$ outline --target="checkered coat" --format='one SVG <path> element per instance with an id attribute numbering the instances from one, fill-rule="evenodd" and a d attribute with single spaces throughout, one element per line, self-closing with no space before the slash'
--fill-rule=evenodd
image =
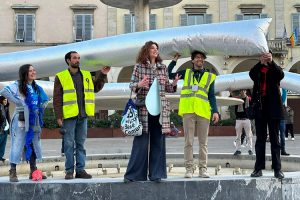
<path id="1" fill-rule="evenodd" d="M 159 83 L 160 90 L 161 106 L 160 122 L 162 126 L 162 134 L 171 133 L 170 126 L 170 104 L 165 95 L 165 93 L 172 93 L 176 92 L 177 86 L 173 86 L 169 81 L 167 70 L 167 68 L 164 64 L 158 63 L 154 66 L 151 66 L 149 61 L 147 64 L 135 64 L 133 72 L 131 79 L 130 87 L 132 91 L 137 93 L 137 98 L 145 98 L 149 90 L 150 86 L 147 88 L 137 88 L 138 83 L 142 80 L 145 75 L 149 77 L 149 81 L 151 86 L 156 76 Z M 143 127 L 143 133 L 148 133 L 148 112 L 146 106 L 138 107 L 139 119 L 142 123 Z"/>

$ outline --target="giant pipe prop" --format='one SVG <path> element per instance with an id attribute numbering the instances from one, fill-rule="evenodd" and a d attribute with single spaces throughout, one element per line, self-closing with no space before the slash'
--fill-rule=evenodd
<path id="1" fill-rule="evenodd" d="M 130 94 L 129 83 L 106 83 L 101 91 L 96 94 L 96 104 L 97 108 L 105 110 L 110 109 L 112 110 L 117 109 L 124 109 L 125 104 L 128 99 Z M 232 90 L 245 89 L 252 88 L 253 83 L 249 76 L 249 72 L 240 72 L 242 73 L 237 73 L 225 75 L 220 75 L 216 77 L 215 86 L 215 93 L 223 91 Z M 300 93 L 300 75 L 296 73 L 286 72 L 285 70 L 285 76 L 281 83 L 281 87 L 295 92 Z M 176 93 L 172 94 L 167 94 L 167 98 L 170 99 L 172 109 L 176 109 L 178 105 L 178 101 L 183 81 L 178 81 L 178 89 Z M 236 98 L 218 97 L 217 95 L 217 102 L 219 106 L 224 105 L 228 106 L 243 103 Z M 53 82 L 43 81 L 37 81 L 39 85 L 43 87 L 51 99 L 53 92 Z M 0 89 L 11 82 L 0 82 Z"/>
<path id="2" fill-rule="evenodd" d="M 196 50 L 200 50 L 205 52 L 209 55 L 253 56 L 269 51 L 265 35 L 272 19 L 259 19 L 257 20 L 250 20 L 220 23 L 178 27 L 125 34 L 75 43 L 17 52 L 0 54 L 0 80 L 4 81 L 15 80 L 19 78 L 16 72 L 21 65 L 29 63 L 38 69 L 38 77 L 49 77 L 66 68 L 66 64 L 64 60 L 64 55 L 71 50 L 77 51 L 81 56 L 81 65 L 84 70 L 97 71 L 103 66 L 121 67 L 134 65 L 139 49 L 143 46 L 146 41 L 152 40 L 158 43 L 160 47 L 159 51 L 163 59 L 170 59 L 177 52 L 181 54 L 183 58 L 190 56 L 191 51 Z"/>

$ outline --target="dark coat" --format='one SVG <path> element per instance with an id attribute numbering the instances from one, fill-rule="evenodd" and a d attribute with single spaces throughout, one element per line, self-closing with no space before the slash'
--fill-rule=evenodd
<path id="1" fill-rule="evenodd" d="M 281 67 L 277 65 L 273 60 L 269 65 L 270 67 L 266 75 L 266 92 L 267 106 L 262 109 L 266 112 L 268 112 L 268 116 L 272 119 L 283 119 L 283 105 L 280 92 L 280 82 L 284 77 L 284 73 L 281 68 Z M 259 85 L 259 84 L 262 80 L 261 68 L 264 66 L 259 62 L 250 70 L 249 75 L 251 79 L 252 79 L 254 83 L 253 90 L 253 102 L 257 102 L 258 99 L 260 99 L 260 94 L 258 91 L 260 90 Z M 260 78 L 260 80 L 257 79 Z"/>

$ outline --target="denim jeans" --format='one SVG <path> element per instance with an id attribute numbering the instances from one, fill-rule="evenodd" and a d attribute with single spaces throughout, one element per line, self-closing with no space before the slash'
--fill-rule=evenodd
<path id="1" fill-rule="evenodd" d="M 63 122 L 63 128 L 65 128 L 67 132 L 63 135 L 64 145 L 64 151 L 66 160 L 65 163 L 65 168 L 66 172 L 74 172 L 74 153 L 75 151 L 76 163 L 76 172 L 79 172 L 85 169 L 86 152 L 84 148 L 84 144 L 87 136 L 87 118 L 83 118 L 73 117 L 75 118 L 64 119 Z"/>
<path id="2" fill-rule="evenodd" d="M 280 135 L 280 141 L 281 147 L 281 151 L 285 151 L 285 128 L 286 130 L 285 120 L 281 120 L 280 123 L 279 129 Z"/>
<path id="3" fill-rule="evenodd" d="M 5 151 L 7 140 L 8 131 L 2 131 L 4 132 L 0 133 L 0 159 L 4 157 Z"/>
<path id="4" fill-rule="evenodd" d="M 161 126 L 159 122 L 159 116 L 151 116 L 149 113 L 148 115 L 149 133 L 144 133 L 140 136 L 134 137 L 132 149 L 131 154 L 126 172 L 124 176 L 127 179 L 134 181 L 147 181 L 147 174 L 150 180 L 162 179 L 167 178 L 166 167 L 166 155 L 165 136 L 162 132 Z"/>

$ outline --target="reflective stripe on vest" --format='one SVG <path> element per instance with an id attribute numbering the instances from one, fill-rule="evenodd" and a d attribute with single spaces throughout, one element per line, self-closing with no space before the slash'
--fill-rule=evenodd
<path id="1" fill-rule="evenodd" d="M 195 78 L 194 80 L 193 71 L 189 69 L 187 69 L 185 74 L 183 86 L 181 92 L 180 100 L 179 105 L 179 115 L 187 114 L 190 113 L 194 113 L 198 115 L 207 119 L 211 119 L 211 109 L 208 98 L 208 94 L 209 88 L 211 84 L 215 79 L 216 75 L 213 74 L 208 72 L 204 72 L 199 83 Z M 193 83 L 198 90 L 194 92 L 192 90 L 192 85 Z"/>
<path id="2" fill-rule="evenodd" d="M 57 76 L 59 79 L 63 89 L 63 118 L 65 119 L 77 116 L 79 112 L 77 101 L 77 97 L 76 90 L 74 86 L 73 80 L 68 69 L 58 73 Z M 85 111 L 88 117 L 89 116 L 94 116 L 95 104 L 94 86 L 93 83 L 91 75 L 89 71 L 81 70 L 79 71 L 82 73 L 83 79 L 84 92 L 85 104 Z"/>

